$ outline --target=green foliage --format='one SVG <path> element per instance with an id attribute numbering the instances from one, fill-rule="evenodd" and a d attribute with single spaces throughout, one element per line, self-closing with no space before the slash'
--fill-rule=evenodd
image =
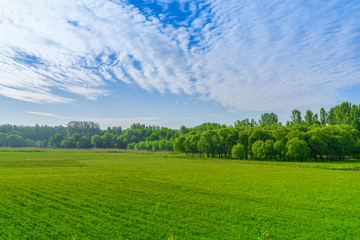
<path id="1" fill-rule="evenodd" d="M 89 121 L 72 121 L 67 124 L 68 135 L 71 136 L 76 133 L 80 135 L 80 137 L 83 136 L 92 136 L 100 133 L 101 131 L 99 124 Z"/>
<path id="2" fill-rule="evenodd" d="M 265 145 L 263 141 L 261 140 L 257 140 L 252 146 L 252 153 L 255 158 L 256 159 L 260 160 L 261 159 L 265 159 L 266 155 Z"/>
<path id="3" fill-rule="evenodd" d="M 91 145 L 95 148 L 101 148 L 103 147 L 103 143 L 101 138 L 102 137 L 98 135 L 94 135 L 93 137 L 92 135 L 91 141 Z"/>
<path id="4" fill-rule="evenodd" d="M 312 111 L 311 110 L 307 110 L 306 112 L 305 119 L 305 124 L 306 126 L 310 126 L 314 124 L 314 116 Z"/>
<path id="5" fill-rule="evenodd" d="M 5 133 L 1 133 L 0 131 L 0 147 L 4 147 L 8 146 L 8 142 L 7 137 Z"/>
<path id="6" fill-rule="evenodd" d="M 114 134 L 107 132 L 102 136 L 101 137 L 101 146 L 105 148 L 113 148 L 116 140 L 116 136 Z"/>
<path id="7" fill-rule="evenodd" d="M 293 159 L 299 161 L 305 161 L 309 155 L 310 153 L 310 149 L 305 141 L 300 139 L 297 137 L 295 137 L 288 141 L 286 145 L 287 151 L 287 156 L 291 159 Z"/>
<path id="8" fill-rule="evenodd" d="M 266 126 L 271 126 L 269 125 L 277 124 L 278 122 L 278 116 L 274 113 L 265 113 L 263 114 L 262 114 L 260 119 L 259 122 L 260 124 L 264 124 Z"/>
<path id="9" fill-rule="evenodd" d="M 291 120 L 291 124 L 295 125 L 299 125 L 302 124 L 302 120 L 301 113 L 299 110 L 295 109 L 292 112 Z"/>
<path id="10" fill-rule="evenodd" d="M 241 120 L 237 120 L 234 124 L 235 127 L 254 127 L 258 125 L 256 121 L 253 119 L 249 120 L 247 117 L 246 119 L 239 121 Z"/>
<path id="11" fill-rule="evenodd" d="M 207 122 L 192 128 L 191 130 L 194 131 L 201 131 L 214 130 L 224 128 L 228 127 L 227 126 L 223 124 L 215 123 L 211 123 Z"/>
<path id="12" fill-rule="evenodd" d="M 278 116 L 273 113 L 263 113 L 259 121 L 260 125 L 253 119 L 246 119 L 234 122 L 234 127 L 216 123 L 204 123 L 193 128 L 187 128 L 183 126 L 178 130 L 155 126 L 147 126 L 136 122 L 129 128 L 124 130 L 120 127 L 109 127 L 105 130 L 101 130 L 98 124 L 91 122 L 73 121 L 68 123 L 66 127 L 58 126 L 54 127 L 34 125 L 34 127 L 10 125 L 11 124 L 0 125 L 0 147 L 26 147 L 79 148 L 84 149 L 92 147 L 98 148 L 138 149 L 150 151 L 164 150 L 169 151 L 174 150 L 194 156 L 201 156 L 225 158 L 231 158 L 233 147 L 240 142 L 246 150 L 245 159 L 267 159 L 288 160 L 291 155 L 292 160 L 298 159 L 292 152 L 287 154 L 288 150 L 286 146 L 292 139 L 297 138 L 305 142 L 311 151 L 308 155 L 310 161 L 323 161 L 324 159 L 337 160 L 360 157 L 360 138 L 359 134 L 360 124 L 360 105 L 355 105 L 346 102 L 332 108 L 327 112 L 321 107 L 319 115 L 308 110 L 303 120 L 300 111 L 296 109 L 292 111 L 291 121 L 287 122 L 286 126 L 282 126 L 278 121 Z M 256 141 L 263 141 L 264 147 L 259 144 L 253 148 Z"/>
<path id="13" fill-rule="evenodd" d="M 330 125 L 349 125 L 357 129 L 358 130 L 360 130 L 360 105 L 351 105 L 353 104 L 346 102 L 344 102 L 340 105 L 338 105 L 330 109 L 328 113 L 327 119 L 327 123 Z"/>
<path id="14" fill-rule="evenodd" d="M 64 139 L 62 135 L 60 134 L 55 134 L 54 136 L 50 137 L 48 145 L 48 147 L 53 148 L 59 148 L 61 147 L 61 143 Z"/>
<path id="15" fill-rule="evenodd" d="M 245 146 L 239 143 L 235 145 L 234 145 L 232 149 L 232 157 L 238 159 L 245 159 L 247 156 L 247 152 Z"/>
<path id="16" fill-rule="evenodd" d="M 14 134 L 10 134 L 12 135 L 7 136 L 7 143 L 9 147 L 21 147 L 25 145 L 25 139 L 22 137 Z"/>
<path id="17" fill-rule="evenodd" d="M 184 142 L 186 138 L 184 135 L 181 135 L 181 136 L 175 139 L 174 144 L 174 150 L 178 152 L 185 152 L 185 149 Z"/>
<path id="18" fill-rule="evenodd" d="M 76 143 L 77 148 L 83 149 L 87 149 L 92 147 L 91 140 L 90 136 L 84 136 L 80 138 Z"/>

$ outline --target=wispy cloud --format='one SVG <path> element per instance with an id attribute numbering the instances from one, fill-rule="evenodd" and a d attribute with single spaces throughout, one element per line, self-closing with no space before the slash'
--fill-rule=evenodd
<path id="1" fill-rule="evenodd" d="M 124 0 L 114 1 L 103 0 L 36 2 L 14 1 L 0 1 L 0 95 L 27 101 L 40 102 L 66 102 L 74 100 L 61 96 L 58 90 L 93 99 L 111 94 L 108 85 L 112 82 L 120 81 L 130 84 L 135 84 L 147 90 L 155 90 L 162 93 L 167 92 L 199 95 L 204 99 L 214 100 L 232 109 L 268 111 L 285 110 L 301 106 L 332 104 L 340 89 L 360 84 L 360 26 L 358 19 L 360 12 L 360 3 L 353 1 L 322 1 L 306 2 L 298 0 L 288 1 L 232 1 L 214 0 L 192 1 L 135 1 L 131 4 Z"/>
<path id="2" fill-rule="evenodd" d="M 62 116 L 55 114 L 48 113 L 38 112 L 27 111 L 26 113 L 30 114 L 43 116 L 47 117 L 51 117 L 63 119 L 69 119 L 68 117 Z"/>

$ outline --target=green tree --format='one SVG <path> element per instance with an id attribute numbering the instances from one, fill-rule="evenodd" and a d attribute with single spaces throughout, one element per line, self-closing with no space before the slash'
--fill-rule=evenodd
<path id="1" fill-rule="evenodd" d="M 307 157 L 308 157 L 310 153 L 310 149 L 305 141 L 298 139 L 300 138 L 295 137 L 288 141 L 286 145 L 287 151 L 287 155 L 289 158 L 301 161 L 305 161 Z"/>
<path id="2" fill-rule="evenodd" d="M 152 151 L 155 151 L 153 152 L 158 151 L 160 150 L 159 144 L 159 141 L 154 141 L 152 145 Z"/>
<path id="3" fill-rule="evenodd" d="M 181 126 L 179 131 L 180 135 L 183 135 L 189 132 L 190 131 L 186 128 L 187 127 L 183 125 Z"/>
<path id="4" fill-rule="evenodd" d="M 202 132 L 198 143 L 198 148 L 200 152 L 205 153 L 209 158 L 211 154 L 213 157 L 215 153 L 215 147 L 213 141 L 213 136 L 216 135 L 216 132 L 212 130 L 207 130 L 209 131 Z"/>
<path id="5" fill-rule="evenodd" d="M 80 138 L 76 143 L 77 148 L 83 149 L 87 149 L 92 147 L 91 143 L 91 139 L 90 136 L 84 136 Z"/>
<path id="6" fill-rule="evenodd" d="M 62 141 L 60 145 L 61 145 L 62 148 L 76 148 L 77 146 L 76 147 L 76 142 L 74 137 L 68 137 L 66 138 Z"/>
<path id="7" fill-rule="evenodd" d="M 89 121 L 72 121 L 67 124 L 67 127 L 69 135 L 70 136 L 71 136 L 76 133 L 80 135 L 80 137 L 85 135 L 92 136 L 98 134 L 100 134 L 101 130 L 99 124 Z"/>
<path id="8" fill-rule="evenodd" d="M 328 113 L 326 112 L 324 108 L 321 108 L 320 111 L 320 124 L 324 126 L 327 124 Z"/>
<path id="9" fill-rule="evenodd" d="M 292 111 L 291 122 L 291 123 L 295 125 L 299 125 L 302 124 L 302 120 L 301 113 L 299 110 L 295 109 Z"/>
<path id="10" fill-rule="evenodd" d="M 253 155 L 255 158 L 256 159 L 264 159 L 266 156 L 265 143 L 261 140 L 257 140 L 252 146 L 252 151 Z"/>
<path id="11" fill-rule="evenodd" d="M 117 138 L 113 140 L 115 141 L 114 146 L 115 148 L 124 149 L 126 149 L 126 145 L 123 140 L 122 136 L 117 136 L 119 137 L 115 137 Z M 93 143 L 92 145 L 94 146 Z"/>
<path id="12" fill-rule="evenodd" d="M 190 134 L 187 134 L 184 143 L 185 153 L 189 154 L 194 155 L 199 153 L 197 146 L 198 146 L 198 142 L 200 138 L 200 134 L 195 132 L 190 132 Z"/>
<path id="13" fill-rule="evenodd" d="M 274 141 L 272 140 L 266 140 L 263 146 L 264 147 L 264 151 L 265 157 L 270 159 L 270 160 L 275 156 Z"/>
<path id="14" fill-rule="evenodd" d="M 323 157 L 327 152 L 328 146 L 326 142 L 324 137 L 322 136 L 321 131 L 311 131 L 310 133 L 310 137 L 308 146 L 309 146 L 311 150 L 311 154 L 314 158 L 316 162 L 317 160 L 317 158 L 320 157 L 320 159 L 323 159 Z"/>
<path id="15" fill-rule="evenodd" d="M 239 121 L 241 120 L 236 120 L 238 121 L 234 122 L 234 126 L 237 127 L 253 127 L 258 125 L 256 121 L 253 119 L 249 120 L 247 117 L 246 119 Z"/>
<path id="16" fill-rule="evenodd" d="M 274 113 L 265 113 L 263 114 L 262 114 L 260 119 L 259 122 L 260 124 L 264 124 L 266 126 L 271 126 L 269 125 L 277 124 L 278 122 L 278 116 Z"/>
<path id="17" fill-rule="evenodd" d="M 25 139 L 21 136 L 13 134 L 10 134 L 7 138 L 7 142 L 9 147 L 24 147 L 25 145 Z"/>
<path id="18" fill-rule="evenodd" d="M 274 143 L 274 148 L 276 155 L 277 155 L 281 158 L 280 159 L 284 157 L 286 154 L 286 143 L 283 141 L 279 140 Z"/>
<path id="19" fill-rule="evenodd" d="M 238 138 L 238 142 L 244 146 L 245 148 L 246 153 L 245 154 L 245 159 L 249 158 L 248 157 L 249 140 L 249 135 L 247 131 L 240 131 L 239 134 Z"/>
<path id="20" fill-rule="evenodd" d="M 314 124 L 313 119 L 313 112 L 311 110 L 307 110 L 306 112 L 305 119 L 305 124 L 306 126 L 310 126 Z"/>
<path id="21" fill-rule="evenodd" d="M 174 144 L 174 150 L 178 152 L 185 152 L 185 148 L 184 143 L 185 139 L 186 139 L 184 135 L 181 135 L 181 136 L 175 139 Z"/>
<path id="22" fill-rule="evenodd" d="M 320 124 L 319 118 L 317 113 L 316 112 L 313 116 L 312 123 L 313 121 L 313 124 L 321 125 Z"/>
<path id="23" fill-rule="evenodd" d="M 103 143 L 101 138 L 102 137 L 98 135 L 94 135 L 93 137 L 92 135 L 91 141 L 91 145 L 95 148 L 101 148 L 103 147 Z"/>
<path id="24" fill-rule="evenodd" d="M 172 151 L 174 150 L 174 146 L 172 141 L 167 140 L 163 139 L 164 140 L 160 140 L 159 143 L 159 150 L 162 151 Z"/>
<path id="25" fill-rule="evenodd" d="M 64 139 L 64 137 L 60 134 L 57 134 L 53 135 L 53 136 L 49 138 L 48 147 L 53 148 L 59 148 L 61 147 L 61 143 Z"/>
<path id="26" fill-rule="evenodd" d="M 102 136 L 101 137 L 102 144 L 104 148 L 113 148 L 115 143 L 116 136 L 114 134 L 107 132 Z"/>
<path id="27" fill-rule="evenodd" d="M 0 132 L 0 147 L 4 147 L 8 146 L 8 144 L 7 137 L 5 133 Z"/>
<path id="28" fill-rule="evenodd" d="M 231 152 L 232 153 L 232 157 L 238 159 L 245 159 L 246 157 L 247 151 L 244 145 L 243 145 L 239 143 L 235 145 L 234 145 Z"/>

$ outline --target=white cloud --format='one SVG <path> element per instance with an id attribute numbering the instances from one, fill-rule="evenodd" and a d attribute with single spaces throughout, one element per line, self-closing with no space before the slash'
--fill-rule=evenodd
<path id="1" fill-rule="evenodd" d="M 202 33 L 205 37 L 203 45 L 208 47 L 199 63 L 198 69 L 206 73 L 206 78 L 199 78 L 199 83 L 204 86 L 205 91 L 211 99 L 215 99 L 224 105 L 243 110 L 270 110 L 287 109 L 292 107 L 327 104 L 333 102 L 337 91 L 345 86 L 352 86 L 360 83 L 359 54 L 354 51 L 355 37 L 350 35 L 360 25 L 348 21 L 357 17 L 355 14 L 350 15 L 351 7 L 344 4 L 340 10 L 331 9 L 341 15 L 327 16 L 329 7 L 324 2 L 322 7 L 314 6 L 301 6 L 299 1 L 273 1 L 266 4 L 258 1 L 242 3 L 235 1 L 212 1 L 212 6 L 214 17 L 211 24 L 215 25 L 215 30 L 211 31 L 206 30 Z M 336 25 L 340 25 L 338 30 L 332 30 Z"/>
<path id="2" fill-rule="evenodd" d="M 73 93 L 93 100 L 112 93 L 108 88 L 109 82 L 120 81 L 129 84 L 136 84 L 145 89 L 161 92 L 196 94 L 205 99 L 214 100 L 232 109 L 267 111 L 286 110 L 301 106 L 332 104 L 340 89 L 360 84 L 358 31 L 359 25 L 357 17 L 360 13 L 360 4 L 335 1 L 320 4 L 300 1 L 253 1 L 249 2 L 213 0 L 194 2 L 185 0 L 177 1 L 162 0 L 157 2 L 167 9 L 172 2 L 180 3 L 180 10 L 185 10 L 187 4 L 189 11 L 188 16 L 176 26 L 163 21 L 172 13 L 152 15 L 151 10 L 145 15 L 137 8 L 122 1 L 93 0 L 77 1 L 14 1 L 0 1 L 0 94 L 20 100 L 36 102 L 68 102 L 73 100 L 60 96 L 57 90 Z"/>
<path id="3" fill-rule="evenodd" d="M 68 119 L 68 117 L 66 117 L 54 114 L 49 113 L 37 112 L 27 111 L 29 112 L 25 112 L 29 114 L 44 116 L 47 117 L 59 118 L 62 119 Z"/>

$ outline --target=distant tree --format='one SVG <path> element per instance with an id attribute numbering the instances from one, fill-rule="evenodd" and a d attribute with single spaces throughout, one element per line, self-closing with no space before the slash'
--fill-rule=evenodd
<path id="1" fill-rule="evenodd" d="M 131 125 L 130 128 L 130 129 L 134 130 L 141 129 L 145 129 L 145 124 L 135 123 Z"/>
<path id="2" fill-rule="evenodd" d="M 70 133 L 67 135 L 71 136 L 76 133 L 80 135 L 80 137 L 86 135 L 91 136 L 102 133 L 101 132 L 101 130 L 99 124 L 89 121 L 72 121 L 67 124 L 68 133 Z"/>
<path id="3" fill-rule="evenodd" d="M 252 151 L 253 155 L 255 158 L 256 159 L 264 159 L 266 155 L 265 152 L 265 148 L 264 144 L 265 145 L 263 141 L 261 140 L 257 140 L 252 146 Z"/>
<path id="4" fill-rule="evenodd" d="M 258 127 L 256 127 L 252 132 L 248 139 L 250 147 L 254 143 L 259 140 L 264 141 L 265 141 L 271 138 L 271 136 L 268 131 L 262 128 Z"/>
<path id="5" fill-rule="evenodd" d="M 310 126 L 313 125 L 313 112 L 311 110 L 307 110 L 306 112 L 305 119 L 305 124 L 306 126 Z"/>
<path id="6" fill-rule="evenodd" d="M 189 132 L 190 131 L 186 128 L 187 127 L 183 125 L 181 126 L 179 131 L 180 135 L 183 135 Z"/>
<path id="7" fill-rule="evenodd" d="M 190 134 L 187 134 L 186 138 L 183 144 L 184 145 L 185 153 L 189 154 L 194 155 L 199 153 L 198 148 L 198 142 L 200 138 L 200 134 L 195 132 L 190 132 Z"/>
<path id="8" fill-rule="evenodd" d="M 299 110 L 295 109 L 292 111 L 291 122 L 291 123 L 295 125 L 299 125 L 302 124 L 302 120 L 301 113 Z"/>
<path id="9" fill-rule="evenodd" d="M 0 147 L 4 147 L 8 146 L 8 144 L 7 137 L 5 133 L 0 132 Z"/>
<path id="10" fill-rule="evenodd" d="M 90 136 L 82 136 L 76 143 L 77 148 L 83 149 L 87 149 L 92 147 L 91 143 L 91 139 Z"/>
<path id="11" fill-rule="evenodd" d="M 308 145 L 311 150 L 311 154 L 314 158 L 316 162 L 317 160 L 317 158 L 323 159 L 323 156 L 327 153 L 328 145 L 327 145 L 325 137 L 322 132 L 321 129 L 315 129 L 309 132 L 310 136 L 309 143 Z"/>
<path id="12" fill-rule="evenodd" d="M 102 136 L 97 135 L 93 135 L 91 139 L 91 145 L 95 148 L 101 148 L 103 147 L 103 143 L 101 137 Z"/>
<path id="13" fill-rule="evenodd" d="M 277 124 L 278 122 L 278 116 L 274 113 L 265 113 L 263 114 L 262 114 L 260 119 L 259 122 L 260 124 L 264 124 L 265 126 L 269 126 L 273 124 Z"/>
<path id="14" fill-rule="evenodd" d="M 162 151 L 174 151 L 174 145 L 172 141 L 166 140 L 160 140 L 159 143 L 159 150 Z"/>
<path id="15" fill-rule="evenodd" d="M 321 107 L 320 114 L 320 123 L 321 125 L 325 125 L 327 124 L 327 120 L 328 114 L 323 107 L 322 109 Z"/>
<path id="16" fill-rule="evenodd" d="M 117 136 L 120 136 L 121 135 L 123 131 L 121 126 L 117 126 L 119 127 L 109 127 L 107 128 L 107 132 L 111 133 Z"/>
<path id="17" fill-rule="evenodd" d="M 48 147 L 53 148 L 59 148 L 61 147 L 61 143 L 64 139 L 64 137 L 60 134 L 57 134 L 53 135 L 53 136 L 49 138 Z"/>
<path id="18" fill-rule="evenodd" d="M 126 149 L 126 145 L 123 140 L 122 136 L 117 136 L 119 137 L 115 137 L 117 138 L 113 140 L 115 141 L 114 147 L 117 148 L 122 149 Z"/>
<path id="19" fill-rule="evenodd" d="M 186 138 L 184 135 L 181 135 L 181 136 L 175 139 L 174 144 L 174 150 L 178 152 L 185 152 L 185 149 L 184 142 Z"/>
<path id="20" fill-rule="evenodd" d="M 281 158 L 280 159 L 284 157 L 286 153 L 286 143 L 284 141 L 280 140 L 274 143 L 274 148 L 276 155 L 277 155 Z"/>
<path id="21" fill-rule="evenodd" d="M 159 145 L 159 141 L 154 141 L 152 145 L 152 149 L 151 150 L 155 152 L 155 151 L 159 151 L 160 149 Z"/>
<path id="22" fill-rule="evenodd" d="M 232 157 L 238 159 L 245 159 L 246 157 L 247 151 L 245 147 L 245 146 L 240 143 L 239 143 L 235 145 L 234 145 L 231 152 L 232 153 Z"/>
<path id="23" fill-rule="evenodd" d="M 307 143 L 304 141 L 296 137 L 287 142 L 286 146 L 287 150 L 287 156 L 292 159 L 294 159 L 300 161 L 305 161 L 308 156 L 309 156 L 310 152 L 310 148 L 309 148 Z"/>
<path id="24" fill-rule="evenodd" d="M 10 134 L 7 138 L 7 142 L 9 147 L 24 147 L 25 145 L 25 139 L 21 136 L 13 134 Z"/>
<path id="25" fill-rule="evenodd" d="M 60 146 L 63 148 L 75 148 L 77 147 L 76 142 L 74 138 L 75 137 L 68 137 L 66 138 L 62 141 L 61 142 Z"/>
<path id="26" fill-rule="evenodd" d="M 245 155 L 245 159 L 249 158 L 248 157 L 249 140 L 249 136 L 247 131 L 241 131 L 239 132 L 238 141 L 239 143 L 244 146 L 246 152 Z"/>
<path id="27" fill-rule="evenodd" d="M 113 148 L 115 143 L 116 136 L 114 134 L 107 132 L 102 136 L 101 135 L 101 139 L 103 147 L 108 148 Z"/>
<path id="28" fill-rule="evenodd" d="M 313 124 L 321 125 L 320 124 L 319 118 L 317 113 L 316 112 L 313 116 L 312 123 L 313 121 Z"/>
<path id="29" fill-rule="evenodd" d="M 263 146 L 264 147 L 264 151 L 265 157 L 271 160 L 276 154 L 275 153 L 274 145 L 274 141 L 269 139 L 270 140 L 266 140 Z"/>
<path id="30" fill-rule="evenodd" d="M 214 156 L 215 152 L 215 148 L 214 144 L 212 140 L 214 135 L 216 135 L 216 132 L 212 130 L 210 130 L 208 131 L 202 132 L 198 143 L 198 148 L 200 152 L 205 153 L 208 157 L 213 156 Z"/>
<path id="31" fill-rule="evenodd" d="M 236 120 L 238 121 L 234 122 L 234 126 L 237 127 L 253 127 L 258 125 L 256 121 L 253 119 L 249 120 L 247 117 L 246 119 L 239 121 L 241 120 Z"/>

